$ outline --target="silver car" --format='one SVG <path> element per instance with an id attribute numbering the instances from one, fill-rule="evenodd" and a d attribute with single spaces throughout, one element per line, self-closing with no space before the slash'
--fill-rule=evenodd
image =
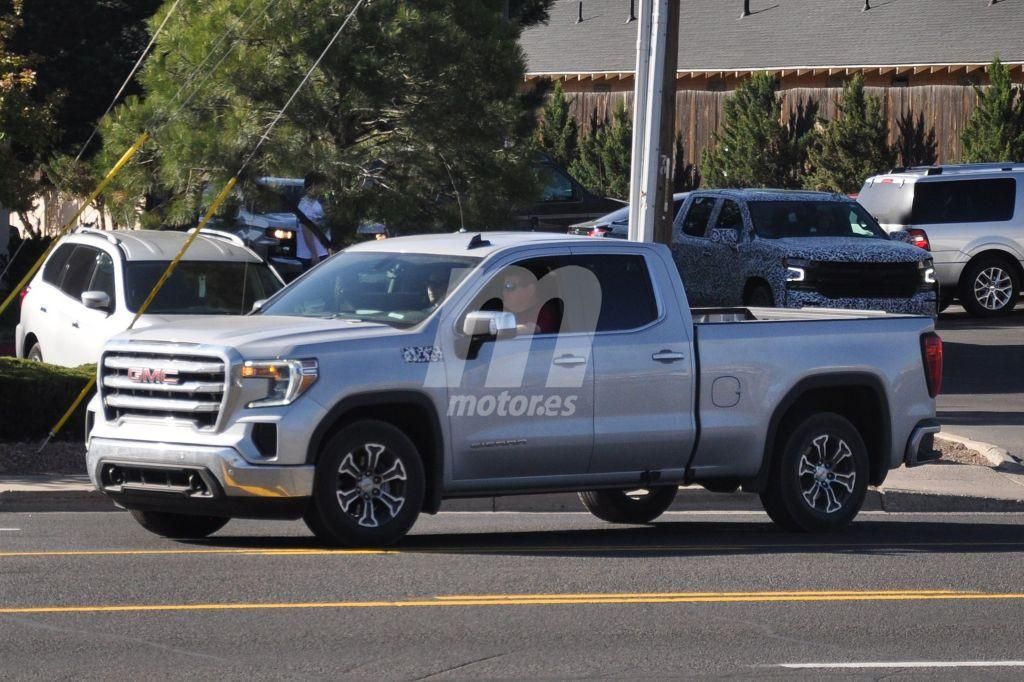
<path id="1" fill-rule="evenodd" d="M 857 199 L 889 233 L 907 231 L 916 244 L 931 251 L 941 292 L 940 308 L 948 306 L 956 297 L 972 315 L 987 317 L 1006 314 L 1013 310 L 1019 300 L 1024 269 L 1024 165 L 1007 163 L 955 165 L 908 169 L 898 168 L 889 173 L 868 178 Z"/>

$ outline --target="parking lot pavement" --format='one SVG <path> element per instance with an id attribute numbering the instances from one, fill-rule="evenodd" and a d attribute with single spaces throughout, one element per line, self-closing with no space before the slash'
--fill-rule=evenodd
<path id="1" fill-rule="evenodd" d="M 585 514 L 450 513 L 422 519 L 408 538 L 387 552 L 331 550 L 315 546 L 302 524 L 234 521 L 207 542 L 177 543 L 150 536 L 123 514 L 0 514 L 0 657 L 5 675 L 97 677 L 236 678 L 322 677 L 358 679 L 735 675 L 820 678 L 823 668 L 781 668 L 785 665 L 854 665 L 861 674 L 888 675 L 908 664 L 933 664 L 917 674 L 962 679 L 972 671 L 958 666 L 988 662 L 987 675 L 1020 677 L 1019 623 L 1024 607 L 1018 576 L 1024 542 L 1024 515 L 902 515 L 867 513 L 844 534 L 809 536 L 779 532 L 762 514 L 671 513 L 650 527 L 609 526 Z"/>
<path id="2" fill-rule="evenodd" d="M 945 374 L 942 393 L 938 400 L 939 417 L 945 431 L 970 439 L 998 446 L 1019 457 L 1024 458 L 1024 304 L 1009 317 L 985 320 L 971 317 L 958 306 L 953 306 L 939 318 L 938 330 L 944 341 L 945 355 Z"/>

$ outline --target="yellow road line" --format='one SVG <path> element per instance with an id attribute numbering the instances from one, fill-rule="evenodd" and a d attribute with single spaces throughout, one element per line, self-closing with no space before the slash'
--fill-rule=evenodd
<path id="1" fill-rule="evenodd" d="M 661 593 L 626 595 L 501 595 L 494 598 L 459 598 L 455 595 L 450 596 L 404 600 L 345 601 L 323 602 L 163 604 L 12 607 L 0 608 L 0 615 L 98 613 L 279 610 L 325 609 L 513 606 L 628 604 L 737 603 L 897 601 L 974 600 L 1024 600 L 1024 593 L 943 592 L 939 591 L 866 591 L 862 592 L 811 592 Z"/>
<path id="2" fill-rule="evenodd" d="M 498 554 L 503 553 L 556 553 L 641 552 L 692 552 L 813 550 L 818 551 L 855 548 L 860 549 L 902 549 L 909 550 L 937 548 L 993 548 L 1024 547 L 1024 542 L 952 542 L 839 543 L 809 544 L 664 545 L 614 545 L 490 546 L 480 545 L 406 547 L 390 549 L 375 549 L 305 548 L 212 548 L 208 547 L 192 548 L 127 550 L 106 549 L 84 550 L 51 550 L 0 552 L 0 558 L 102 556 L 232 555 L 265 556 L 378 555 L 442 553 Z"/>

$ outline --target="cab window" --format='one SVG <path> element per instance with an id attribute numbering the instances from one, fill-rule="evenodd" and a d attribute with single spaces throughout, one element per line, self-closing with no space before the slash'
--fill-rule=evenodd
<path id="1" fill-rule="evenodd" d="M 711 197 L 697 197 L 691 204 L 683 221 L 682 227 L 684 234 L 693 237 L 704 237 L 706 233 L 708 224 L 715 204 L 715 198 Z"/>

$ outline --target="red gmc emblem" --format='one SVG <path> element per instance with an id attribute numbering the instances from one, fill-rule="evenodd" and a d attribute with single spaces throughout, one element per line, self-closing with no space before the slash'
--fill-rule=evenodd
<path id="1" fill-rule="evenodd" d="M 177 370 L 168 370 L 144 368 L 129 368 L 127 374 L 129 380 L 136 383 L 174 385 L 180 384 Z"/>

